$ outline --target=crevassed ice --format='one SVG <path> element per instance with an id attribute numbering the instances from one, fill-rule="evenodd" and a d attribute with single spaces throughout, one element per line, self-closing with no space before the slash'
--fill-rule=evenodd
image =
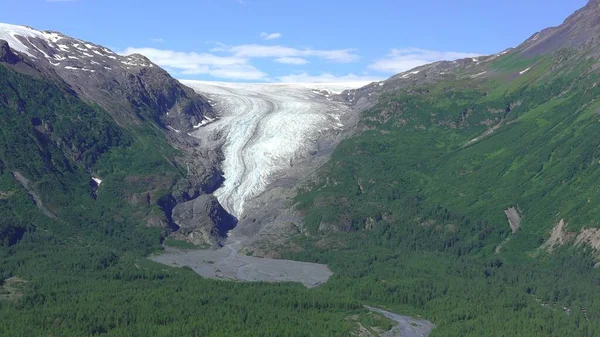
<path id="1" fill-rule="evenodd" d="M 225 159 L 223 165 L 225 181 L 222 187 L 216 191 L 215 195 L 226 210 L 238 218 L 243 217 L 244 203 L 263 192 L 275 174 L 281 170 L 290 167 L 290 160 L 305 155 L 314 149 L 319 133 L 326 129 L 341 128 L 340 115 L 346 110 L 338 103 L 329 101 L 322 96 L 313 92 L 314 89 L 325 89 L 335 92 L 362 86 L 368 83 L 336 83 L 330 86 L 326 84 L 244 84 L 189 81 L 181 81 L 185 84 L 206 95 L 218 104 L 221 116 L 219 120 L 204 126 L 192 134 L 199 135 L 220 131 L 227 135 L 223 149 Z"/>

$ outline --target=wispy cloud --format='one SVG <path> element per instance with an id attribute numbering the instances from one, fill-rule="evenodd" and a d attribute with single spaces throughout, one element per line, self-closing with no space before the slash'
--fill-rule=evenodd
<path id="1" fill-rule="evenodd" d="M 454 52 L 435 51 L 416 48 L 407 48 L 405 49 L 392 49 L 388 55 L 376 61 L 369 65 L 369 69 L 387 73 L 399 73 L 426 64 L 438 61 L 447 60 L 454 60 L 464 58 L 482 56 L 476 53 Z"/>
<path id="2" fill-rule="evenodd" d="M 247 5 L 246 1 L 242 0 L 237 0 L 238 4 L 243 5 L 241 6 L 245 6 Z"/>
<path id="3" fill-rule="evenodd" d="M 147 57 L 153 62 L 162 67 L 183 75 L 196 75 L 203 74 L 219 78 L 238 80 L 258 80 L 266 78 L 267 74 L 261 71 L 248 63 L 248 59 L 239 57 L 227 56 L 221 56 L 205 53 L 192 53 L 181 52 L 151 48 L 128 48 L 119 54 L 128 55 L 138 53 Z"/>
<path id="4" fill-rule="evenodd" d="M 211 50 L 213 52 L 227 52 L 237 57 L 254 58 L 296 58 L 317 57 L 329 61 L 339 63 L 349 63 L 357 61 L 359 58 L 354 49 L 321 50 L 315 49 L 299 49 L 278 45 L 272 46 L 268 45 L 250 44 L 246 44 L 244 45 L 228 46 L 222 45 Z"/>
<path id="5" fill-rule="evenodd" d="M 157 43 L 161 43 L 165 42 L 165 39 L 161 38 L 153 38 L 152 41 Z"/>
<path id="6" fill-rule="evenodd" d="M 75 2 L 78 0 L 44 0 L 47 2 L 52 2 L 50 3 L 59 2 Z"/>
<path id="7" fill-rule="evenodd" d="M 261 38 L 265 40 L 272 40 L 277 39 L 282 37 L 282 34 L 280 33 L 270 33 L 262 32 L 260 35 Z"/>
<path id="8" fill-rule="evenodd" d="M 274 59 L 274 61 L 279 63 L 286 64 L 297 65 L 301 65 L 309 63 L 309 61 L 305 59 L 301 58 L 289 57 L 280 57 L 282 58 L 278 58 Z"/>
<path id="9" fill-rule="evenodd" d="M 378 77 L 358 75 L 351 73 L 344 75 L 337 75 L 330 73 L 323 73 L 319 75 L 311 75 L 305 72 L 305 73 L 296 74 L 292 74 L 284 76 L 281 76 L 277 78 L 280 82 L 287 83 L 325 83 L 348 82 L 372 82 L 382 80 L 382 78 Z"/>

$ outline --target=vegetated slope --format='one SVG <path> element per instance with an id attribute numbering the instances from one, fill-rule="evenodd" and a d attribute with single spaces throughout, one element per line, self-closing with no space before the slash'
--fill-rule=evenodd
<path id="1" fill-rule="evenodd" d="M 0 238 L 5 244 L 14 244 L 24 232 L 45 229 L 65 237 L 82 236 L 84 241 L 99 239 L 88 234 L 112 237 L 111 240 L 132 240 L 120 231 L 133 233 L 139 225 L 151 226 L 168 222 L 156 201 L 166 195 L 181 175 L 168 159 L 177 153 L 167 143 L 160 131 L 149 125 L 139 126 L 135 132 L 120 128 L 103 109 L 85 104 L 74 95 L 50 83 L 21 74 L 0 65 L 0 141 L 1 183 L 2 231 L 5 235 Z M 147 243 L 150 247 L 158 243 L 158 230 L 155 240 Z M 93 178 L 101 180 L 99 185 Z"/>
<path id="2" fill-rule="evenodd" d="M 597 45 L 597 14 L 600 3 L 594 0 L 560 26 L 537 34 L 515 49 L 487 57 L 432 64 L 395 76 L 386 82 L 343 94 L 355 100 L 361 97 L 378 97 L 362 115 L 362 134 L 341 143 L 317 180 L 296 198 L 298 208 L 304 212 L 310 237 L 299 239 L 306 251 L 288 255 L 329 264 L 336 275 L 327 287 L 352 293 L 362 299 L 421 313 L 438 325 L 433 335 L 486 336 L 502 331 L 505 336 L 565 335 L 590 336 L 599 330 L 600 271 L 597 267 L 598 234 L 600 161 L 599 118 L 600 96 Z M 519 216 L 518 225 L 510 225 L 504 210 Z"/>

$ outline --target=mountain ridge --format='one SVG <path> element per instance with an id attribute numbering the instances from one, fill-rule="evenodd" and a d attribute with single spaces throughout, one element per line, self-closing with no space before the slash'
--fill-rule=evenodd
<path id="1" fill-rule="evenodd" d="M 19 26 L 0 23 L 0 39 L 4 41 L 23 58 L 36 65 L 39 71 L 51 77 L 56 74 L 85 100 L 102 106 L 120 123 L 124 125 L 136 124 L 140 118 L 150 118 L 164 128 L 185 131 L 191 130 L 207 118 L 215 118 L 215 113 L 205 98 L 184 86 L 159 67 L 143 56 L 138 54 L 123 56 L 116 53 L 107 48 L 53 31 L 41 31 L 25 26 Z"/>

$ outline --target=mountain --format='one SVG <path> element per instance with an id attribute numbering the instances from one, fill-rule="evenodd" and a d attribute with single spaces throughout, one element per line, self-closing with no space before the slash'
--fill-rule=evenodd
<path id="1" fill-rule="evenodd" d="M 336 271 L 341 282 L 327 284 L 340 292 L 416 312 L 438 323 L 437 335 L 462 336 L 496 335 L 490 331 L 517 336 L 552 335 L 597 335 L 598 299 L 600 292 L 600 213 L 598 188 L 600 148 L 599 134 L 600 78 L 597 43 L 600 36 L 600 2 L 592 1 L 568 18 L 560 26 L 539 31 L 522 44 L 493 55 L 428 64 L 356 90 L 346 91 L 336 98 L 362 111 L 356 135 L 339 144 L 329 161 L 295 199 L 295 206 L 305 217 L 305 233 L 292 240 L 298 247 L 282 256 L 327 264 Z M 522 316 L 540 310 L 526 319 Z"/>
<path id="2" fill-rule="evenodd" d="M 6 59 L 7 63 L 17 66 L 22 63 L 27 63 L 44 77 L 53 78 L 58 77 L 68 84 L 72 90 L 88 102 L 100 105 L 121 125 L 135 125 L 145 118 L 154 121 L 162 127 L 180 131 L 190 130 L 207 118 L 214 118 L 214 112 L 206 99 L 178 82 L 162 69 L 143 56 L 137 54 L 126 56 L 119 55 L 106 48 L 92 43 L 69 37 L 57 32 L 35 30 L 29 27 L 4 24 L 0 23 L 0 40 L 5 40 L 13 51 L 13 55 Z M 27 58 L 27 61 L 20 61 L 18 57 Z M 23 65 L 14 69 L 23 69 Z"/>
<path id="3" fill-rule="evenodd" d="M 268 198 L 260 211 L 290 207 L 294 217 L 284 217 L 290 237 L 284 243 L 281 233 L 264 233 L 258 249 L 243 247 L 247 262 L 262 254 L 327 265 L 333 273 L 325 285 L 309 290 L 292 283 L 269 284 L 204 280 L 187 268 L 170 268 L 152 263 L 146 257 L 159 250 L 166 233 L 178 229 L 174 237 L 197 245 L 214 244 L 236 223 L 210 193 L 221 183 L 220 154 L 185 134 L 211 114 L 201 109 L 202 96 L 189 92 L 142 57 L 116 55 L 99 46 L 24 27 L 4 26 L 0 51 L 0 317 L 0 336 L 60 335 L 65 336 L 375 336 L 392 327 L 384 316 L 367 313 L 365 304 L 428 320 L 436 325 L 430 336 L 596 336 L 600 330 L 600 190 L 596 187 L 600 176 L 600 76 L 596 51 L 598 1 L 594 0 L 559 26 L 536 34 L 519 46 L 492 55 L 425 65 L 338 96 L 318 90 L 312 94 L 344 104 L 356 114 L 355 129 L 335 149 L 292 199 L 274 205 Z M 182 264 L 201 268 L 203 263 L 219 266 L 218 258 L 236 258 L 236 250 L 209 250 L 205 262 L 194 258 L 194 252 L 173 251 L 173 256 L 187 260 Z M 255 276 L 240 262 L 235 269 L 257 279 L 280 274 L 274 264 Z M 161 90 L 163 86 L 177 93 L 172 97 Z M 301 215 L 303 224 L 290 223 Z"/>
<path id="4" fill-rule="evenodd" d="M 217 152 L 198 148 L 199 142 L 186 134 L 216 116 L 205 98 L 178 82 L 165 71 L 140 55 L 121 56 L 104 47 L 67 36 L 57 32 L 41 31 L 28 27 L 0 24 L 0 67 L 4 73 L 2 97 L 5 133 L 2 145 L 4 149 L 14 149 L 0 156 L 8 173 L 29 180 L 28 191 L 47 214 L 57 214 L 56 221 L 65 220 L 61 213 L 77 214 L 68 203 L 52 203 L 57 185 L 66 189 L 58 195 L 74 204 L 87 204 L 92 197 L 97 200 L 87 206 L 101 210 L 110 203 L 125 202 L 126 206 L 104 215 L 121 218 L 128 222 L 171 231 L 179 228 L 172 216 L 173 208 L 214 190 L 222 179 L 218 166 L 219 156 Z M 212 234 L 204 236 L 206 243 L 214 243 L 220 234 L 217 223 L 197 220 L 199 228 L 185 230 L 193 236 L 195 232 L 205 231 Z M 16 135 L 33 141 L 26 145 L 13 141 Z M 43 110 L 39 104 L 47 99 L 53 99 Z M 200 213 L 196 220 L 208 216 Z M 40 93 L 30 92 L 37 87 Z M 220 207 L 217 202 L 211 209 Z"/>
<path id="5" fill-rule="evenodd" d="M 447 209 L 475 220 L 485 219 L 492 227 L 482 227 L 486 237 L 498 231 L 499 237 L 514 236 L 513 241 L 524 240 L 514 253 L 530 250 L 532 254 L 545 242 L 551 246 L 570 242 L 577 246 L 588 245 L 596 256 L 599 252 L 600 226 L 596 220 L 600 210 L 593 201 L 598 196 L 594 187 L 599 144 L 595 136 L 597 129 L 598 82 L 600 76 L 596 41 L 600 38 L 600 1 L 590 1 L 587 5 L 566 19 L 562 25 L 542 30 L 518 46 L 493 55 L 428 64 L 396 75 L 385 81 L 374 83 L 359 89 L 346 91 L 336 98 L 363 110 L 359 127 L 362 132 L 339 147 L 328 167 L 311 188 L 310 199 L 302 201 L 300 205 L 320 214 L 307 216 L 313 229 L 362 230 L 367 223 L 396 221 L 395 211 L 375 204 L 388 193 L 391 201 L 410 190 L 426 203 Z M 509 233 L 504 213 L 511 209 L 519 212 L 519 232 Z M 559 235 L 558 224 L 564 220 L 574 232 L 561 234 L 563 239 L 550 239 L 551 233 Z M 349 198 L 346 204 L 329 204 L 340 198 Z M 510 251 L 512 243 L 501 247 Z M 390 175 L 399 169 L 403 174 Z"/>

